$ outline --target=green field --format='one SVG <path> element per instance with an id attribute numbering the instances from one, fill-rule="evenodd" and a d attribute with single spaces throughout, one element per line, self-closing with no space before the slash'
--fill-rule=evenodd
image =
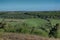
<path id="1" fill-rule="evenodd" d="M 4 21 L 3 22 L 7 23 L 6 24 L 4 28 L 0 29 L 1 32 L 6 32 L 19 33 L 25 33 L 38 35 L 48 37 L 48 32 L 45 32 L 45 30 L 43 30 L 39 27 L 43 27 L 48 30 L 49 29 L 46 25 L 48 22 L 44 19 L 36 18 L 33 18 L 29 19 L 4 19 Z M 52 26 L 56 25 L 56 23 L 59 23 L 60 25 L 60 18 L 59 20 L 57 19 L 50 19 L 51 21 Z M 58 30 L 58 37 L 60 37 L 60 30 Z M 0 19 L 2 21 L 3 19 Z M 33 32 L 32 30 L 34 28 Z M 31 32 L 31 31 L 32 31 L 32 32 Z"/>

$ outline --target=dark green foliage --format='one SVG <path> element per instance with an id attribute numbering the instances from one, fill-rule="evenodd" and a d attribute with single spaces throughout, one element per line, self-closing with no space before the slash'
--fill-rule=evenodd
<path id="1" fill-rule="evenodd" d="M 57 38 L 57 33 L 59 25 L 60 24 L 56 24 L 53 28 L 52 27 L 49 33 L 49 37 L 53 37 L 52 36 L 56 38 Z"/>
<path id="2" fill-rule="evenodd" d="M 36 27 L 32 27 L 31 32 L 29 33 L 33 33 L 35 28 Z"/>
<path id="3" fill-rule="evenodd" d="M 48 22 L 47 23 L 46 25 L 47 29 L 50 29 L 48 30 L 49 32 L 52 27 L 52 25 L 50 19 L 44 19 Z"/>
<path id="4" fill-rule="evenodd" d="M 3 29 L 5 27 L 6 23 L 4 22 L 4 18 L 0 23 L 0 29 Z"/>
<path id="5" fill-rule="evenodd" d="M 9 11 L 11 12 L 0 12 L 0 18 L 10 18 L 21 19 L 34 18 L 40 18 L 44 19 L 48 18 L 59 19 L 60 19 L 60 11 L 39 11 L 33 12 L 29 11 L 31 12 L 27 12 L 21 11 L 23 12 L 19 11 L 11 11 L 13 12 Z"/>
<path id="6" fill-rule="evenodd" d="M 46 27 L 47 26 L 46 28 L 49 30 L 45 30 L 47 29 L 41 27 L 41 29 L 45 31 L 46 32 L 48 32 L 48 36 L 51 37 L 57 38 L 57 32 L 59 27 L 59 23 L 58 23 L 54 26 L 52 26 L 51 21 L 48 19 L 46 19 L 48 23 L 47 23 Z"/>

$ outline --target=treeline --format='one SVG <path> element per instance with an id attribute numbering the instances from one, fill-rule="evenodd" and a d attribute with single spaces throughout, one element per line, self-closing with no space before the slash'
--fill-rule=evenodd
<path id="1" fill-rule="evenodd" d="M 42 11 L 30 12 L 18 11 L 13 11 L 11 12 L 0 12 L 0 18 L 11 18 L 20 19 L 33 18 L 44 18 L 42 19 L 51 18 L 56 19 L 60 19 L 60 11 Z"/>

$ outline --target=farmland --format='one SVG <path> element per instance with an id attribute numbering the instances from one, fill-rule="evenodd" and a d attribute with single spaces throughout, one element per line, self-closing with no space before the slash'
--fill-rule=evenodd
<path id="1" fill-rule="evenodd" d="M 0 23 L 4 23 L 5 25 L 3 26 L 3 28 L 0 27 L 0 33 L 22 33 L 22 34 L 38 35 L 42 37 L 43 36 L 43 37 L 49 37 L 49 35 L 48 35 L 50 31 L 50 28 L 53 27 L 58 23 L 60 25 L 60 12 L 59 11 L 44 11 L 44 12 L 40 12 L 38 11 L 38 12 L 19 12 L 19 11 L 16 11 L 16 12 L 0 12 Z M 60 28 L 60 26 L 59 27 L 57 32 L 57 38 L 60 38 L 60 29 L 59 28 Z M 50 25 L 49 22 L 50 22 Z M 48 21 L 48 20 L 50 20 Z M 50 27 L 50 26 L 52 26 Z M 43 29 L 43 28 L 45 28 Z M 1 26 L 1 25 L 0 25 Z"/>

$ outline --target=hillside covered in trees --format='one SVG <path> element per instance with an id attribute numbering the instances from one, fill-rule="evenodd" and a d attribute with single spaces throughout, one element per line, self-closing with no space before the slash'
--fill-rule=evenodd
<path id="1" fill-rule="evenodd" d="M 37 12 L 33 11 L 10 11 L 6 12 L 0 12 L 0 18 L 12 18 L 16 19 L 14 18 L 18 19 L 22 19 L 33 18 L 40 18 L 44 19 L 48 18 L 59 19 L 60 19 L 60 11 L 35 11 Z"/>

